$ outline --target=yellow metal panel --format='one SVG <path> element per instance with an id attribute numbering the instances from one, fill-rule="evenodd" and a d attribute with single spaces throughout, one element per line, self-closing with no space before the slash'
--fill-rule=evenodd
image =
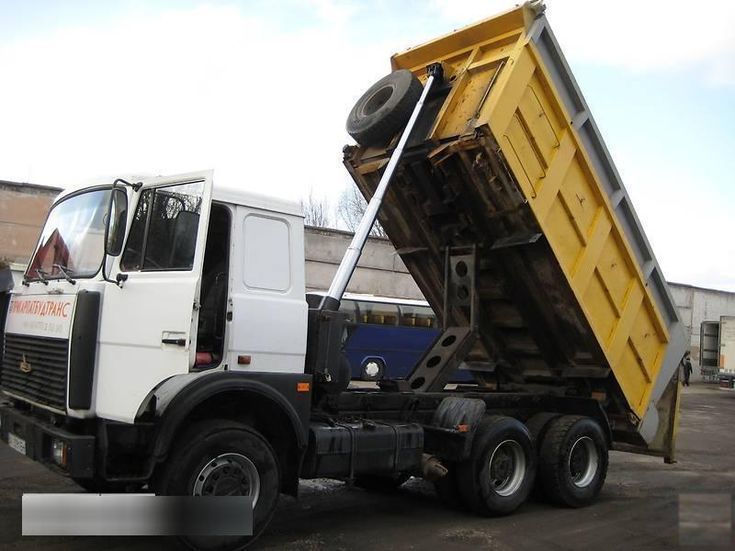
<path id="1" fill-rule="evenodd" d="M 572 278 L 574 286 L 579 289 L 587 289 L 592 277 L 599 277 L 603 285 L 603 288 L 609 297 L 609 290 L 603 275 L 597 269 L 600 255 L 603 254 L 604 246 L 608 239 L 612 225 L 604 210 L 600 208 L 597 214 L 595 223 L 590 235 L 589 242 L 582 255 L 577 259 Z M 612 300 L 611 304 L 618 314 L 620 312 L 619 305 Z"/>
<path id="2" fill-rule="evenodd" d="M 512 32 L 519 32 L 525 28 L 528 15 L 523 9 L 513 9 L 433 40 L 429 42 L 396 55 L 391 59 L 393 69 L 403 69 L 422 70 L 429 64 L 439 60 L 444 61 L 459 52 L 474 48 L 478 45 L 487 43 Z"/>
<path id="3" fill-rule="evenodd" d="M 536 213 L 539 218 L 545 218 L 548 212 L 556 198 L 563 180 L 564 179 L 574 157 L 577 148 L 568 133 L 563 133 L 553 162 L 549 169 L 545 178 L 541 183 L 541 187 L 538 191 L 538 196 L 535 201 L 535 207 Z"/>
<path id="4" fill-rule="evenodd" d="M 441 141 L 466 134 L 481 126 L 489 126 L 559 263 L 633 411 L 642 417 L 662 362 L 668 334 L 646 286 L 644 278 L 607 197 L 572 124 L 537 52 L 526 34 L 533 17 L 533 12 L 519 8 L 396 56 L 392 60 L 394 68 L 408 68 L 420 75 L 428 63 L 442 61 L 449 80 L 456 83 L 434 126 L 432 138 Z"/>
<path id="5" fill-rule="evenodd" d="M 645 411 L 653 382 L 659 370 L 668 336 L 654 308 L 652 299 L 620 229 L 611 206 L 579 143 L 575 129 L 566 121 L 570 118 L 557 119 L 549 104 L 561 105 L 560 99 L 555 98 L 541 67 L 536 65 L 532 74 L 528 75 L 528 60 L 533 58 L 530 44 L 519 56 L 521 73 L 517 79 L 509 74 L 507 90 L 514 90 L 495 106 L 500 111 L 490 113 L 489 123 L 495 134 L 504 136 L 499 143 L 521 186 L 586 315 L 633 411 L 641 417 Z M 561 159 L 565 169 L 552 204 L 548 206 L 548 199 L 536 207 L 544 181 L 551 172 L 560 148 L 563 134 L 570 137 L 576 151 L 570 163 L 565 156 Z M 508 98 L 518 98 L 512 114 L 508 116 Z M 515 88 L 522 82 L 527 83 L 521 92 Z M 566 128 L 557 126 L 559 120 L 565 120 Z"/>
<path id="6" fill-rule="evenodd" d="M 622 310 L 626 295 L 635 278 L 635 270 L 630 265 L 628 260 L 623 256 L 622 252 L 624 249 L 621 243 L 612 235 L 607 241 L 601 255 L 598 265 L 598 269 L 611 296 L 611 299 L 618 309 Z"/>

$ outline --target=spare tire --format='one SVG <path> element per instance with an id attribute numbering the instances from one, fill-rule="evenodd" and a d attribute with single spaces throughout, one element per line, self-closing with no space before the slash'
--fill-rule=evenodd
<path id="1" fill-rule="evenodd" d="M 416 104 L 420 98 L 423 88 L 419 80 L 408 70 L 398 70 L 384 77 L 370 87 L 356 103 L 347 118 L 346 127 L 347 132 L 362 146 L 384 145 L 406 125 Z"/>

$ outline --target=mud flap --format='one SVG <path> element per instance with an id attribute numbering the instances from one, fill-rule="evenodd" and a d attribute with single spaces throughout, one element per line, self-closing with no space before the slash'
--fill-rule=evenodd
<path id="1" fill-rule="evenodd" d="M 650 410 L 646 415 L 639 428 L 640 433 L 649 443 L 647 447 L 640 447 L 636 446 L 630 451 L 663 457 L 666 463 L 675 463 L 675 442 L 679 421 L 679 405 L 681 393 L 681 388 L 678 369 L 672 377 L 655 406 L 651 405 Z"/>

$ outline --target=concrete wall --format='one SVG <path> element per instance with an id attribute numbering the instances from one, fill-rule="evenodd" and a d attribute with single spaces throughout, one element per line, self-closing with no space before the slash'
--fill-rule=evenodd
<path id="1" fill-rule="evenodd" d="M 402 261 L 395 251 L 389 240 L 380 238 L 370 238 L 364 249 L 358 267 L 347 288 L 349 292 L 404 298 L 423 299 L 422 295 Z M 341 260 L 352 238 L 352 234 L 344 231 L 319 228 L 307 227 L 305 234 L 306 280 L 307 290 L 327 290 Z"/>
<path id="2" fill-rule="evenodd" d="M 699 352 L 700 326 L 703 321 L 717 321 L 723 315 L 735 316 L 735 293 L 702 288 L 678 283 L 669 283 L 670 287 L 681 317 L 690 334 L 690 345 L 694 361 L 698 362 Z"/>

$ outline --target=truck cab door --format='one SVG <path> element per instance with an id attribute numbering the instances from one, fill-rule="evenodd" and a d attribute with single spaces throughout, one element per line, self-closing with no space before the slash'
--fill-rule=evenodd
<path id="1" fill-rule="evenodd" d="M 147 179 L 138 191 L 131 192 L 130 210 L 132 214 L 123 253 L 111 263 L 110 277 L 123 277 L 122 285 L 106 284 L 100 326 L 100 341 L 96 379 L 96 414 L 102 417 L 132 423 L 143 400 L 156 385 L 170 376 L 189 372 L 195 361 L 200 285 L 212 194 L 212 171 L 170 177 Z"/>

